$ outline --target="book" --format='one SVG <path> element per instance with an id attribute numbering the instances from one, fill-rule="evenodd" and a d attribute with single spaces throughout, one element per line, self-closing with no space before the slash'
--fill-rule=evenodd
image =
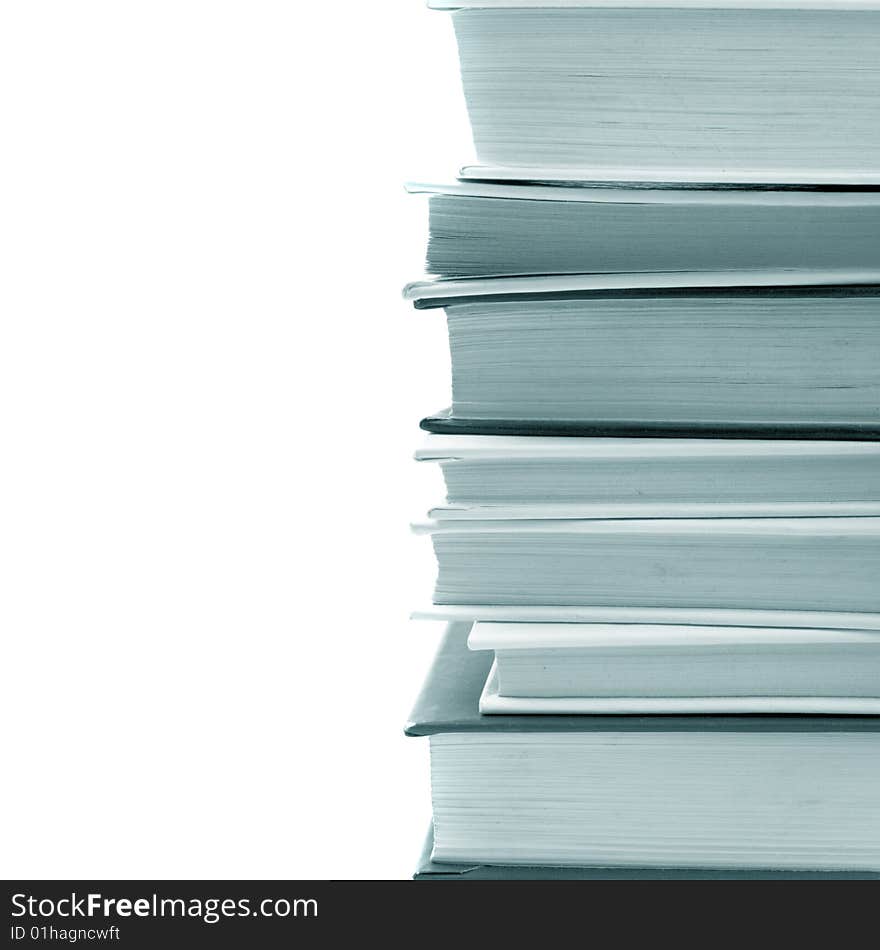
<path id="1" fill-rule="evenodd" d="M 435 5 L 451 8 L 460 57 L 462 83 L 480 167 L 475 173 L 487 179 L 600 180 L 609 175 L 624 180 L 730 181 L 736 183 L 879 183 L 877 156 L 880 144 L 880 7 L 870 0 L 799 2 L 795 0 L 718 0 L 707 2 L 606 0 L 505 2 L 450 0 Z"/>
<path id="2" fill-rule="evenodd" d="M 483 716 L 476 707 L 490 664 L 488 655 L 467 650 L 468 625 L 451 624 L 405 729 L 409 736 L 430 736 L 434 839 L 431 861 L 437 864 L 492 866 L 542 866 L 865 872 L 880 872 L 880 803 L 875 792 L 880 778 L 880 719 L 868 716 Z"/>
<path id="3" fill-rule="evenodd" d="M 446 278 L 584 273 L 757 271 L 775 269 L 798 272 L 870 269 L 877 266 L 877 239 L 880 234 L 880 191 L 734 189 L 726 188 L 526 186 L 520 184 L 461 182 L 451 185 L 409 185 L 410 192 L 428 194 L 429 224 L 426 271 Z"/>
<path id="4" fill-rule="evenodd" d="M 880 873 L 843 871 L 829 872 L 803 871 L 777 871 L 762 869 L 741 869 L 737 870 L 681 868 L 611 867 L 585 866 L 575 867 L 512 865 L 490 865 L 471 862 L 464 863 L 436 862 L 432 858 L 434 844 L 433 825 L 425 838 L 413 877 L 415 881 L 508 880 L 588 881 L 603 880 L 870 880 L 880 878 Z"/>
<path id="5" fill-rule="evenodd" d="M 801 437 L 810 438 L 811 427 L 837 431 L 845 438 L 861 430 L 875 438 L 880 428 L 880 286 L 694 287 L 602 287 L 603 281 L 594 277 L 589 286 L 574 278 L 545 279 L 522 277 L 450 282 L 470 285 L 466 296 L 419 298 L 422 305 L 442 303 L 446 313 L 452 366 L 452 420 L 473 421 L 481 432 L 499 421 L 523 435 L 522 422 L 556 435 L 560 423 L 578 424 L 606 434 L 651 434 L 644 424 L 679 433 L 700 434 L 700 427 L 737 436 L 739 426 L 807 427 Z M 414 299 L 422 291 L 409 288 Z"/>
<path id="6" fill-rule="evenodd" d="M 653 624 L 477 623 L 470 629 L 468 649 L 489 651 L 495 657 L 478 705 L 482 713 L 677 714 L 752 714 L 761 713 L 857 715 L 880 714 L 880 633 L 875 630 L 814 629 Z"/>
<path id="7" fill-rule="evenodd" d="M 430 517 L 437 519 L 463 517 L 510 518 L 510 509 L 536 517 L 773 516 L 845 514 L 880 515 L 880 443 L 864 441 L 803 441 L 793 440 L 601 438 L 455 435 L 428 435 L 415 454 L 417 460 L 439 465 L 446 486 L 446 504 L 431 509 Z"/>
<path id="8" fill-rule="evenodd" d="M 438 566 L 433 600 L 438 604 L 513 606 L 561 606 L 828 611 L 880 614 L 880 517 L 813 517 L 809 518 L 727 518 L 435 520 L 414 527 L 431 537 Z"/>

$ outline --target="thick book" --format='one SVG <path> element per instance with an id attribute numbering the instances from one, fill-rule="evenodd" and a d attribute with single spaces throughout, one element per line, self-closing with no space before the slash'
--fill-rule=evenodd
<path id="1" fill-rule="evenodd" d="M 470 650 L 491 651 L 495 659 L 480 698 L 480 711 L 487 714 L 515 713 L 522 714 L 574 713 L 579 714 L 753 714 L 762 713 L 864 715 L 880 715 L 880 634 L 875 630 L 641 624 L 504 623 L 478 622 L 472 628 L 467 641 Z"/>
<path id="2" fill-rule="evenodd" d="M 880 869 L 880 718 L 865 716 L 483 716 L 477 702 L 492 660 L 486 655 L 467 650 L 468 625 L 452 624 L 448 630 L 405 729 L 409 736 L 430 736 L 435 841 L 426 872 L 443 863 L 457 870 L 487 866 L 655 869 L 877 873 Z"/>
<path id="3" fill-rule="evenodd" d="M 629 435 L 742 435 L 750 430 L 771 439 L 781 429 L 808 439 L 835 432 L 842 438 L 876 438 L 880 428 L 880 285 L 794 286 L 744 285 L 753 275 L 728 275 L 729 287 L 685 286 L 688 275 L 677 275 L 678 286 L 662 275 L 527 277 L 445 281 L 410 286 L 408 295 L 423 306 L 444 306 L 449 334 L 452 375 L 451 418 L 478 432 Z"/>
<path id="4" fill-rule="evenodd" d="M 445 482 L 447 501 L 429 512 L 437 520 L 478 516 L 485 519 L 510 517 L 511 507 L 527 517 L 721 517 L 835 515 L 880 515 L 880 444 L 868 441 L 724 439 L 678 439 L 428 435 L 415 454 L 417 460 L 439 465 Z"/>
<path id="5" fill-rule="evenodd" d="M 429 274 L 448 278 L 583 273 L 750 271 L 776 268 L 789 271 L 845 271 L 875 268 L 880 237 L 880 191 L 789 190 L 704 188 L 557 187 L 483 183 L 460 183 L 449 185 L 409 185 L 410 191 L 428 194 L 430 232 L 425 265 Z"/>
<path id="6" fill-rule="evenodd" d="M 828 611 L 880 614 L 880 517 L 714 518 L 435 520 L 414 527 L 431 537 L 438 566 L 433 602 L 452 605 L 608 607 L 692 609 L 744 609 L 774 611 Z"/>
<path id="7" fill-rule="evenodd" d="M 880 5 L 872 0 L 801 2 L 794 0 L 717 0 L 710 2 L 608 0 L 501 2 L 486 0 L 441 0 L 436 6 L 451 7 L 460 58 L 462 82 L 482 177 L 598 181 L 609 176 L 630 180 L 753 183 L 880 183 Z"/>

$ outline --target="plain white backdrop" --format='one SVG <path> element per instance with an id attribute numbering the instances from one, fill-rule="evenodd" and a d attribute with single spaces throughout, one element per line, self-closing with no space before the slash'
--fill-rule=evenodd
<path id="1" fill-rule="evenodd" d="M 37 0 L 0 6 L 0 239 L 0 515 L 2 663 L 2 875 L 7 878 L 391 878 L 411 875 L 430 816 L 427 748 L 401 730 L 441 631 L 406 619 L 428 597 L 434 569 L 427 540 L 410 536 L 408 524 L 439 499 L 439 483 L 411 461 L 420 417 L 448 401 L 448 359 L 442 315 L 412 311 L 399 296 L 403 282 L 420 276 L 426 208 L 401 188 L 405 179 L 449 178 L 472 156 L 450 20 L 416 0 L 297 3 L 262 0 Z"/>

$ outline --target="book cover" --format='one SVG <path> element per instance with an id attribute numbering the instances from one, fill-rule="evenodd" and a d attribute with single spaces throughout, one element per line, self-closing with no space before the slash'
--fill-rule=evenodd
<path id="1" fill-rule="evenodd" d="M 861 422 L 827 424 L 795 423 L 726 422 L 722 425 L 707 423 L 670 424 L 665 422 L 601 420 L 578 421 L 489 419 L 460 419 L 453 416 L 449 408 L 424 417 L 420 422 L 421 429 L 434 434 L 453 435 L 555 437 L 623 438 L 707 439 L 880 441 L 880 424 Z"/>
<path id="2" fill-rule="evenodd" d="M 748 870 L 687 869 L 665 868 L 571 867 L 496 865 L 434 862 L 431 857 L 433 846 L 433 828 L 429 828 L 413 878 L 417 881 L 485 881 L 489 880 L 520 881 L 587 881 L 610 880 L 632 881 L 687 880 L 867 880 L 880 879 L 880 875 L 868 872 L 847 872 L 775 871 L 762 869 Z"/>

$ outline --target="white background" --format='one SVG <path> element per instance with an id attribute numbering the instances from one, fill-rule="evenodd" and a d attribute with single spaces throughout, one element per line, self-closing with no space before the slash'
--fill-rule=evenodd
<path id="1" fill-rule="evenodd" d="M 335 2 L 187 0 L 35 0 L 0 6 L 0 555 L 3 765 L 1 870 L 3 878 L 409 877 L 431 814 L 426 743 L 402 737 L 402 727 L 440 633 L 435 625 L 408 622 L 408 611 L 427 600 L 434 568 L 427 540 L 410 536 L 407 524 L 439 499 L 439 485 L 412 461 L 420 417 L 448 402 L 448 359 L 442 315 L 411 311 L 398 292 L 422 267 L 425 206 L 401 190 L 405 178 L 449 178 L 472 157 L 450 19 L 415 0 Z"/>

